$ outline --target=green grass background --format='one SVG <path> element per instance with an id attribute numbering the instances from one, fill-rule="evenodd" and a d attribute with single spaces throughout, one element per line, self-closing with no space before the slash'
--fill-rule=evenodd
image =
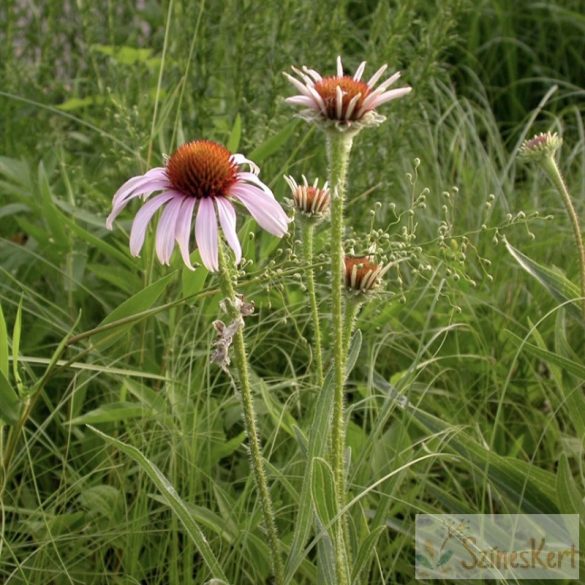
<path id="1" fill-rule="evenodd" d="M 139 449 L 164 472 L 207 537 L 231 584 L 269 583 L 269 556 L 247 457 L 239 401 L 227 377 L 209 362 L 218 300 L 216 281 L 201 268 L 191 275 L 176 257 L 170 270 L 153 263 L 152 245 L 140 259 L 130 259 L 126 240 L 132 212 L 126 211 L 111 234 L 103 227 L 113 193 L 124 180 L 164 161 L 162 155 L 186 140 L 204 137 L 222 142 L 254 159 L 280 201 L 288 195 L 282 173 L 326 177 L 323 137 L 295 118 L 283 99 L 292 92 L 281 73 L 296 63 L 332 73 L 338 53 L 350 71 L 367 59 L 370 72 L 386 61 L 415 92 L 383 108 L 388 122 L 357 137 L 349 173 L 349 246 L 362 253 L 373 241 L 389 257 L 410 256 L 388 275 L 385 293 L 365 308 L 358 323 L 363 339 L 348 385 L 349 428 L 352 549 L 361 569 L 356 583 L 413 583 L 413 519 L 416 512 L 583 512 L 585 412 L 583 392 L 584 342 L 582 322 L 515 262 L 504 246 L 504 238 L 543 267 L 554 270 L 549 289 L 563 274 L 577 283 L 578 271 L 571 231 L 556 193 L 534 166 L 518 164 L 514 156 L 522 138 L 551 128 L 565 137 L 560 162 L 582 218 L 585 205 L 585 128 L 583 122 L 585 67 L 585 15 L 581 0 L 422 0 L 90 2 L 5 0 L 0 6 L 0 299 L 10 341 L 3 351 L 20 358 L 10 383 L 25 392 L 39 382 L 61 339 L 94 328 L 128 298 L 156 282 L 144 309 L 201 293 L 109 337 L 82 338 L 63 354 L 68 363 L 48 381 L 21 435 L 3 486 L 1 511 L 0 582 L 9 584 L 204 584 L 212 579 L 193 544 L 142 468 L 87 428 L 87 422 Z M 296 234 L 280 242 L 239 219 L 246 257 L 253 260 L 240 288 L 258 307 L 246 327 L 262 434 L 280 533 L 288 550 L 297 524 L 308 437 L 320 392 L 310 380 L 310 326 Z M 324 535 L 306 543 L 293 584 L 326 583 Z M 317 272 L 323 322 L 329 323 L 326 269 Z M 327 229 L 318 238 L 319 258 L 327 262 Z M 416 241 L 403 238 L 403 229 L 416 227 Z M 427 207 L 412 203 L 423 193 Z"/>

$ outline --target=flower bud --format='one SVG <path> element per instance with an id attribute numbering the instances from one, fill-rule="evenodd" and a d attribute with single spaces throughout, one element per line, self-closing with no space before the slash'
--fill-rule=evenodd
<path id="1" fill-rule="evenodd" d="M 390 266 L 378 264 L 372 260 L 370 256 L 344 256 L 344 283 L 348 293 L 359 294 L 366 294 L 375 292 L 379 287 L 381 283 L 381 279 Z"/>
<path id="2" fill-rule="evenodd" d="M 292 176 L 284 176 L 291 190 L 295 210 L 299 213 L 302 218 L 317 223 L 321 221 L 329 212 L 331 200 L 327 182 L 321 187 L 318 186 L 319 179 L 315 179 L 312 185 L 309 184 L 305 176 L 303 174 L 303 182 L 300 186 Z"/>
<path id="3" fill-rule="evenodd" d="M 536 161 L 540 161 L 548 157 L 552 157 L 560 147 L 562 144 L 562 138 L 559 137 L 557 133 L 546 132 L 538 134 L 528 140 L 524 141 L 519 150 L 519 157 L 526 159 L 531 159 Z"/>

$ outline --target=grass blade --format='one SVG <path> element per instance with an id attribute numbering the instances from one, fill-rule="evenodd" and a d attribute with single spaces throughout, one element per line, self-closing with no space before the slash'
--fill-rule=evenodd
<path id="1" fill-rule="evenodd" d="M 88 428 L 129 457 L 141 468 L 156 486 L 167 504 L 173 511 L 183 526 L 205 562 L 214 578 L 228 582 L 226 577 L 218 561 L 210 547 L 203 533 L 195 521 L 187 506 L 177 493 L 172 485 L 156 465 L 149 460 L 136 448 L 110 436 L 89 425 Z"/>

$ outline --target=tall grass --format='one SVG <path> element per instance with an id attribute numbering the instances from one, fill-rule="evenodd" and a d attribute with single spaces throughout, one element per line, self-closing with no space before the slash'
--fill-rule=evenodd
<path id="1" fill-rule="evenodd" d="M 364 234 L 382 228 L 398 243 L 403 224 L 415 221 L 421 254 L 390 273 L 383 301 L 366 306 L 359 319 L 362 343 L 349 378 L 350 529 L 359 583 L 411 583 L 414 577 L 412 520 L 416 512 L 576 512 L 584 490 L 582 396 L 584 339 L 582 325 L 508 255 L 502 237 L 534 260 L 576 279 L 577 267 L 569 248 L 571 233 L 555 193 L 535 171 L 516 164 L 513 153 L 533 123 L 565 132 L 562 164 L 583 217 L 585 143 L 580 102 L 585 26 L 578 1 L 540 3 L 485 1 L 300 2 L 38 3 L 33 7 L 15 0 L 0 5 L 0 195 L 0 301 L 23 386 L 34 387 L 62 338 L 95 328 L 126 300 L 155 282 L 141 311 L 179 299 L 184 301 L 114 333 L 79 339 L 61 357 L 61 365 L 43 389 L 15 449 L 1 501 L 0 581 L 9 584 L 206 584 L 212 578 L 179 519 L 139 464 L 87 428 L 88 423 L 138 449 L 161 469 L 200 527 L 232 584 L 266 583 L 270 573 L 269 554 L 246 451 L 240 404 L 226 376 L 209 362 L 218 301 L 217 282 L 202 270 L 187 272 L 176 258 L 170 270 L 128 255 L 124 233 L 108 234 L 103 225 L 113 192 L 123 180 L 146 169 L 184 140 L 207 136 L 254 156 L 279 200 L 287 195 L 282 173 L 326 175 L 318 136 L 293 119 L 282 99 L 289 91 L 280 72 L 297 62 L 332 71 L 338 52 L 353 66 L 363 59 L 403 70 L 415 98 L 393 105 L 386 124 L 357 138 L 351 165 L 349 207 L 356 250 L 364 251 Z M 313 419 L 321 394 L 309 376 L 311 317 L 302 283 L 302 255 L 294 234 L 281 244 L 266 236 L 248 237 L 252 223 L 243 224 L 244 255 L 254 261 L 242 285 L 258 309 L 246 328 L 255 381 L 256 403 L 281 537 L 288 553 L 293 545 Z M 293 584 L 323 583 L 327 535 L 313 531 L 301 545 Z M 316 231 L 318 266 L 326 265 L 327 231 Z M 426 206 L 408 214 L 412 199 L 427 187 Z M 441 219 L 449 224 L 448 251 L 438 245 Z M 323 299 L 327 274 L 319 267 L 316 287 Z"/>

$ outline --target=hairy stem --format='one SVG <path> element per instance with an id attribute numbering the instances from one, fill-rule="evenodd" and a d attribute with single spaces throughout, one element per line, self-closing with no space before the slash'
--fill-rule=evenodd
<path id="1" fill-rule="evenodd" d="M 314 253 L 313 249 L 314 233 L 314 225 L 308 222 L 304 222 L 302 230 L 303 230 L 302 238 L 304 259 L 307 265 L 305 279 L 309 300 L 313 330 L 313 350 L 317 382 L 319 387 L 323 386 L 324 380 L 322 352 L 321 329 L 315 287 L 315 277 L 313 265 L 313 259 Z"/>
<path id="2" fill-rule="evenodd" d="M 342 294 L 343 272 L 343 240 L 344 224 L 343 211 L 347 170 L 352 141 L 352 137 L 342 133 L 337 134 L 329 133 L 327 137 L 327 150 L 329 166 L 329 179 L 332 195 L 331 218 L 331 284 L 334 373 L 335 384 L 331 441 L 332 447 L 332 462 L 335 482 L 337 505 L 340 510 L 344 507 L 346 497 L 344 451 L 345 442 L 344 393 L 346 354 L 344 350 L 343 333 L 343 299 Z M 349 585 L 349 542 L 346 522 L 341 521 L 337 532 L 336 553 L 336 562 L 338 585 Z"/>
<path id="3" fill-rule="evenodd" d="M 545 159 L 544 167 L 549 177 L 561 195 L 563 202 L 572 225 L 579 258 L 580 268 L 581 302 L 584 320 L 585 318 L 585 250 L 578 217 L 569 192 L 558 166 L 552 155 Z"/>
<path id="4" fill-rule="evenodd" d="M 242 320 L 233 338 L 233 356 L 238 375 L 245 424 L 249 446 L 251 463 L 261 503 L 268 540 L 271 551 L 273 571 L 276 585 L 284 585 L 284 567 L 280 549 L 280 545 L 275 521 L 274 510 L 266 476 L 260 441 L 257 428 L 247 357 L 243 332 L 243 321 L 240 312 L 236 306 L 236 297 L 233 280 L 233 272 L 227 261 L 223 243 L 219 244 L 219 256 L 220 266 L 219 277 L 221 289 L 227 300 L 226 305 L 230 321 Z"/>

